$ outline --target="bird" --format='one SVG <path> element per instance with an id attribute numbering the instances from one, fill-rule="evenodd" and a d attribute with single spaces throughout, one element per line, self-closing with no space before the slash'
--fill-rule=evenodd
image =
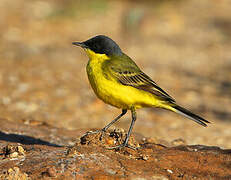
<path id="1" fill-rule="evenodd" d="M 205 127 L 210 122 L 201 117 L 178 105 L 176 102 L 168 93 L 158 86 L 156 82 L 151 79 L 148 75 L 144 73 L 132 59 L 122 51 L 118 44 L 110 38 L 104 35 L 98 35 L 82 42 L 72 42 L 73 45 L 78 46 L 84 49 L 89 58 L 86 68 L 89 81 L 92 88 L 97 97 L 107 104 L 111 105 L 122 110 L 121 114 L 103 128 L 101 131 L 104 132 L 113 124 L 126 114 L 129 109 L 131 112 L 131 123 L 123 143 L 114 147 L 117 148 L 130 147 L 128 141 L 137 118 L 136 111 L 138 109 L 148 107 L 153 107 L 166 109 L 184 116 Z"/>

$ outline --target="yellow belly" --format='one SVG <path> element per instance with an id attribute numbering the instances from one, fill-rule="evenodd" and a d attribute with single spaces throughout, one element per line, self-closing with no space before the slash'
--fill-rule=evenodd
<path id="1" fill-rule="evenodd" d="M 109 79 L 106 78 L 102 70 L 100 61 L 96 61 L 90 60 L 88 63 L 87 68 L 87 72 L 90 83 L 96 95 L 102 100 L 106 103 L 116 107 L 124 109 L 128 109 L 146 107 L 153 107 L 151 106 L 159 107 L 163 107 L 163 105 L 160 100 L 159 100 L 152 94 L 148 92 L 141 90 L 135 88 L 130 86 L 126 86 L 121 84 L 115 80 L 109 78 Z"/>

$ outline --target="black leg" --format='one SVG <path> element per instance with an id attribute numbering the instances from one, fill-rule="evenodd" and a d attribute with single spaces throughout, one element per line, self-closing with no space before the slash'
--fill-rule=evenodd
<path id="1" fill-rule="evenodd" d="M 132 131 L 134 125 L 136 120 L 136 113 L 135 109 L 132 109 L 131 111 L 132 115 L 132 119 L 131 124 L 129 128 L 128 133 L 125 140 L 123 144 L 123 146 L 128 146 L 128 141 Z"/>
<path id="2" fill-rule="evenodd" d="M 111 122 L 102 129 L 103 133 L 104 132 L 113 124 L 117 121 L 124 115 L 127 113 L 127 109 L 122 109 L 122 113 Z"/>
<path id="3" fill-rule="evenodd" d="M 101 132 L 102 133 L 100 139 L 103 139 L 101 138 L 105 135 L 104 134 L 109 127 L 114 123 L 120 119 L 121 117 L 127 113 L 127 109 L 122 109 L 122 113 L 111 122 L 102 129 L 101 130 L 97 130 L 92 132 L 92 131 L 85 133 L 88 134 L 95 134 Z"/>
<path id="4" fill-rule="evenodd" d="M 131 125 L 130 125 L 125 141 L 123 142 L 124 143 L 117 146 L 108 148 L 109 149 L 118 149 L 120 148 L 127 147 L 135 150 L 139 148 L 133 147 L 128 145 L 128 141 L 132 131 L 134 125 L 136 120 L 136 112 L 134 107 L 132 110 L 131 108 L 132 118 Z"/>

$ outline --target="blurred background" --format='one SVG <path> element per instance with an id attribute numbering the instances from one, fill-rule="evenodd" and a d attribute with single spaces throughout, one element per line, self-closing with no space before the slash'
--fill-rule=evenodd
<path id="1" fill-rule="evenodd" d="M 158 109 L 144 109 L 138 110 L 138 119 L 135 126 L 134 131 L 148 137 L 155 137 L 170 141 L 180 138 L 184 139 L 187 144 L 195 144 L 214 145 L 226 148 L 231 148 L 231 17 L 231 1 L 227 0 L 158 0 L 141 1 L 91 0 L 87 1 L 81 0 L 35 0 L 31 1 L 23 0 L 12 1 L 6 0 L 0 0 L 0 32 L 1 36 L 0 47 L 0 117 L 11 121 L 24 123 L 39 122 L 61 128 L 72 129 L 79 129 L 102 128 L 122 111 L 103 103 L 97 99 L 89 85 L 85 69 L 88 59 L 82 49 L 72 46 L 71 41 L 84 41 L 95 35 L 102 34 L 107 35 L 117 42 L 125 53 L 135 60 L 137 64 L 165 90 L 176 99 L 177 103 L 184 106 L 212 122 L 207 129 L 189 120 L 173 113 Z M 130 113 L 118 122 L 115 126 L 127 129 L 130 124 Z"/>

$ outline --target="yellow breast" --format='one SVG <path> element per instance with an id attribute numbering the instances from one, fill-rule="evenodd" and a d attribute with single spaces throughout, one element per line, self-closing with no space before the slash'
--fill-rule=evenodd
<path id="1" fill-rule="evenodd" d="M 87 72 L 90 83 L 96 95 L 102 100 L 106 103 L 112 105 L 116 107 L 126 109 L 146 107 L 155 106 L 157 107 L 162 105 L 158 103 L 160 103 L 152 94 L 145 91 L 134 88 L 134 87 L 122 85 L 121 83 L 117 82 L 117 80 L 112 78 L 108 78 L 103 71 L 102 66 L 103 62 L 110 60 L 106 55 L 100 54 L 96 54 L 90 50 L 86 50 L 90 59 L 87 66 Z"/>

